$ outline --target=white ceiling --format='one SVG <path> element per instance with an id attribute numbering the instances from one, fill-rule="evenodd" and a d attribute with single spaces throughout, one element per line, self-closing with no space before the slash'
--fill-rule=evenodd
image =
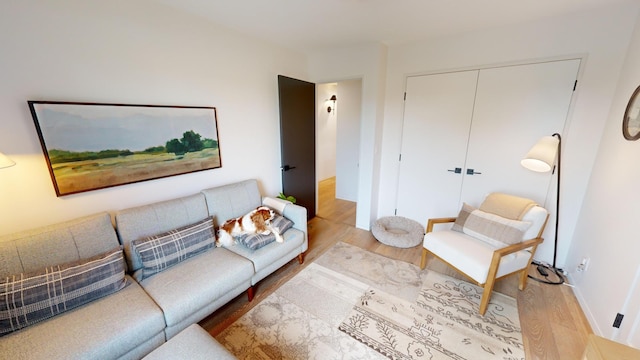
<path id="1" fill-rule="evenodd" d="M 607 7 L 632 0 L 153 0 L 208 19 L 217 24 L 247 35 L 260 38 L 296 50 L 306 52 L 330 47 L 345 46 L 376 42 L 391 45 L 417 41 L 440 36 L 502 26 L 595 9 L 599 7 Z"/>

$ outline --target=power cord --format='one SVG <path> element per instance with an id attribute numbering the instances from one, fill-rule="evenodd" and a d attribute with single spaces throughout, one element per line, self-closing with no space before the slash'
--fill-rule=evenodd
<path id="1" fill-rule="evenodd" d="M 565 281 L 562 269 L 555 268 L 545 263 L 539 262 L 534 260 L 531 264 L 536 265 L 537 272 L 544 278 L 537 278 L 529 274 L 528 277 L 536 281 L 547 284 L 554 285 L 562 285 Z M 559 280 L 553 280 L 549 279 L 549 274 L 555 274 Z"/>

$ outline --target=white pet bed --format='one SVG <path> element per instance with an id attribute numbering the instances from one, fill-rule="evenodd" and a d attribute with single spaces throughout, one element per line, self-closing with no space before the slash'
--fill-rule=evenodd
<path id="1" fill-rule="evenodd" d="M 422 243 L 424 235 L 424 229 L 421 224 L 413 220 L 399 216 L 389 216 L 378 219 L 373 225 L 371 230 L 375 238 L 382 243 L 391 246 L 403 248 L 410 248 Z"/>

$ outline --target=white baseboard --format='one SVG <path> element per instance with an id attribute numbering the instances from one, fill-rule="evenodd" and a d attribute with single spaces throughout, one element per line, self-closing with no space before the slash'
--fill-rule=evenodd
<path id="1" fill-rule="evenodd" d="M 577 300 L 594 333 L 599 336 L 603 336 L 603 332 L 599 327 L 585 299 L 582 294 L 579 286 L 575 285 L 574 286 L 575 282 L 570 273 L 569 275 L 568 273 L 567 278 L 570 284 L 573 285 L 571 288 Z"/>

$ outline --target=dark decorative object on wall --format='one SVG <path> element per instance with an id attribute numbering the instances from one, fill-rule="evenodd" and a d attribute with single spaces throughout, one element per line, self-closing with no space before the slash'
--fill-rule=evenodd
<path id="1" fill-rule="evenodd" d="M 625 139 L 632 141 L 640 139 L 640 95 L 640 86 L 638 86 L 632 95 L 629 101 L 624 114 L 622 129 L 623 135 Z"/>
<path id="2" fill-rule="evenodd" d="M 330 106 L 327 107 L 328 114 L 332 112 L 332 110 L 335 110 L 335 106 L 337 99 L 336 94 L 332 95 L 330 99 L 326 100 L 328 101 L 332 101 L 333 103 L 333 108 Z"/>
<path id="3" fill-rule="evenodd" d="M 217 129 L 216 107 L 167 106 L 37 101 L 28 101 L 29 106 L 57 195 L 60 196 L 182 174 L 222 167 Z"/>

